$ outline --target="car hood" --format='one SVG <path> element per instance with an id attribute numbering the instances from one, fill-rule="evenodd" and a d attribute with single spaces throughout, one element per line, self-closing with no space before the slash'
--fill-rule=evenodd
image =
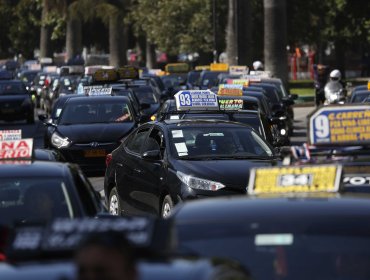
<path id="1" fill-rule="evenodd" d="M 56 130 L 60 134 L 65 137 L 68 137 L 72 142 L 79 143 L 100 142 L 117 142 L 123 137 L 127 135 L 135 127 L 134 123 L 126 123 L 90 124 L 63 125 L 59 125 Z"/>
<path id="2" fill-rule="evenodd" d="M 244 160 L 238 159 L 236 160 L 219 160 L 199 161 L 183 160 L 177 161 L 176 169 L 186 174 L 201 178 L 219 182 L 223 184 L 227 187 L 240 189 L 240 187 L 245 188 L 248 183 L 250 170 L 254 167 L 263 166 L 270 166 L 276 164 L 276 161 L 270 160 Z"/>

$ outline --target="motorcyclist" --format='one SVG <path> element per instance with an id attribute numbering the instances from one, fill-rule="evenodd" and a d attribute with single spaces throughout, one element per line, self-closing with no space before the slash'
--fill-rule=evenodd
<path id="1" fill-rule="evenodd" d="M 341 79 L 341 72 L 337 69 L 331 71 L 329 77 L 329 81 L 325 86 L 324 88 L 325 98 L 326 99 L 324 104 L 330 104 L 337 103 L 341 104 L 345 102 L 344 101 L 346 97 L 346 87 L 345 83 Z"/>
<path id="2" fill-rule="evenodd" d="M 336 70 L 331 71 L 329 77 L 330 77 L 330 81 L 337 82 L 339 82 L 343 87 L 344 89 L 345 87 L 345 82 L 341 80 L 341 73 L 338 69 L 334 69 Z"/>
<path id="3" fill-rule="evenodd" d="M 328 80 L 329 68 L 330 67 L 325 65 L 319 64 L 314 64 L 313 67 L 314 72 L 315 90 L 315 102 L 316 106 L 318 106 L 324 103 L 325 99 L 324 88 Z"/>
<path id="4" fill-rule="evenodd" d="M 262 62 L 260 61 L 254 61 L 253 64 L 253 69 L 256 71 L 262 71 L 264 70 L 264 66 Z"/>

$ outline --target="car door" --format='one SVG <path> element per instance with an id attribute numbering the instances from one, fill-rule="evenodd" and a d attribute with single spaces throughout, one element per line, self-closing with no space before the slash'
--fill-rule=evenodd
<path id="1" fill-rule="evenodd" d="M 116 166 L 116 180 L 117 190 L 122 202 L 122 207 L 126 213 L 124 214 L 140 214 L 143 208 L 140 196 L 141 191 L 139 185 L 137 185 L 139 176 L 140 178 L 142 170 L 138 168 L 141 157 L 141 152 L 146 139 L 151 129 L 151 125 L 144 125 L 139 128 L 131 135 L 128 138 L 125 142 L 122 149 L 117 153 Z"/>
<path id="2" fill-rule="evenodd" d="M 155 215 L 159 215 L 161 206 L 161 194 L 165 192 L 164 187 L 166 179 L 166 166 L 164 162 L 165 148 L 165 140 L 163 131 L 158 127 L 154 126 L 151 131 L 142 150 L 142 160 L 138 162 L 138 166 L 137 167 L 140 171 L 141 176 L 136 177 L 137 182 L 136 186 L 137 190 L 140 189 L 140 201 L 142 202 L 143 210 Z M 144 153 L 150 151 L 159 151 L 159 158 L 145 158 Z"/>

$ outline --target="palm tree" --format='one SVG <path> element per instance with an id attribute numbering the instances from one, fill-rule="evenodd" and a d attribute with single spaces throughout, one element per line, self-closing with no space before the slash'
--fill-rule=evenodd
<path id="1" fill-rule="evenodd" d="M 79 1 L 77 0 L 65 0 L 64 3 L 64 11 L 66 19 L 66 46 L 67 60 L 76 57 L 76 55 L 81 54 L 82 50 L 82 26 L 80 10 L 76 9 L 76 5 L 73 4 Z"/>
<path id="2" fill-rule="evenodd" d="M 270 71 L 273 76 L 281 78 L 286 87 L 288 84 L 288 71 L 286 47 L 287 45 L 287 34 L 286 11 L 286 0 L 264 0 L 264 58 L 266 70 Z"/>
<path id="3" fill-rule="evenodd" d="M 235 0 L 228 0 L 228 13 L 226 31 L 226 51 L 228 62 L 229 64 L 233 65 L 237 65 L 238 63 L 238 39 L 237 32 L 236 15 L 237 11 L 236 10 L 237 1 Z"/>
<path id="4" fill-rule="evenodd" d="M 42 3 L 42 16 L 41 20 L 40 39 L 40 57 L 49 57 L 52 55 L 51 44 L 51 39 L 50 41 L 51 35 L 51 29 L 49 25 L 48 27 L 48 19 L 52 4 L 52 0 L 43 0 Z"/>
<path id="5" fill-rule="evenodd" d="M 251 0 L 237 0 L 237 27 L 238 49 L 238 63 L 241 65 L 249 65 L 252 61 L 252 46 L 251 48 L 252 42 L 252 9 Z"/>

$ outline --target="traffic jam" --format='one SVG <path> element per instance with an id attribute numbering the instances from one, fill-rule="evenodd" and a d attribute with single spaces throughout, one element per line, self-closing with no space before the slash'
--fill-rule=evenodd
<path id="1" fill-rule="evenodd" d="M 14 71 L 0 69 L 0 231 L 0 279 L 135 279 L 370 279 L 370 222 L 370 159 L 370 82 L 354 87 L 342 98 L 343 89 L 336 69 L 331 72 L 328 84 L 316 90 L 317 104 L 304 118 L 307 135 L 302 143 L 292 143 L 295 128 L 297 95 L 289 92 L 282 80 L 259 68 L 258 63 L 251 70 L 247 66 L 222 63 L 197 66 L 193 69 L 186 63 L 169 63 L 163 70 L 126 66 L 119 68 L 108 66 L 54 66 L 41 62 L 22 66 Z M 102 187 L 98 192 L 93 182 L 96 177 L 101 177 Z M 37 138 L 29 134 L 30 127 L 38 133 Z"/>

